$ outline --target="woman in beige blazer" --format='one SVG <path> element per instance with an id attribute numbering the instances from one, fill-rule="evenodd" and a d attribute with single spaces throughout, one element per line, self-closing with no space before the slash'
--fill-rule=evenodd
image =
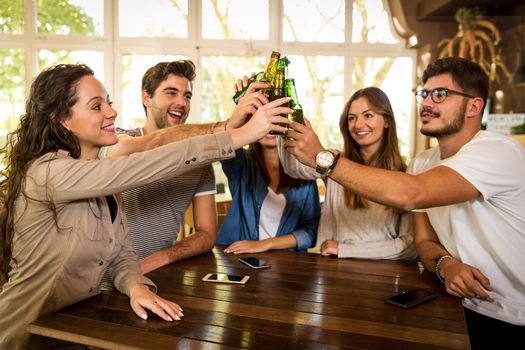
<path id="1" fill-rule="evenodd" d="M 15 349 L 29 346 L 25 326 L 39 317 L 99 293 L 101 278 L 107 268 L 118 290 L 129 296 L 132 309 L 140 318 L 147 319 L 147 309 L 167 321 L 179 320 L 182 315 L 181 306 L 157 296 L 154 283 L 142 275 L 130 239 L 129 231 L 119 192 L 176 175 L 214 161 L 233 157 L 236 149 L 260 139 L 271 130 L 283 130 L 271 122 L 287 122 L 276 115 L 290 112 L 277 102 L 260 106 L 248 123 L 237 129 L 226 131 L 209 134 L 167 144 L 152 150 L 118 158 L 97 159 L 99 148 L 117 143 L 114 122 L 117 115 L 102 84 L 94 77 L 93 71 L 84 65 L 59 65 L 42 72 L 32 84 L 25 114 L 21 118 L 18 128 L 8 136 L 8 144 L 1 150 L 5 165 L 0 182 L 0 279 L 0 348 Z M 243 124 L 232 120 L 232 124 Z"/>

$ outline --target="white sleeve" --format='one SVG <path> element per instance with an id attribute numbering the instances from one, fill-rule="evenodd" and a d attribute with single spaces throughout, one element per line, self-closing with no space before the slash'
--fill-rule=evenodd
<path id="1" fill-rule="evenodd" d="M 492 138 L 490 139 L 475 139 L 463 147 L 456 155 L 445 160 L 442 164 L 456 171 L 476 188 L 482 195 L 485 200 L 499 193 L 505 193 L 517 188 L 522 183 L 525 170 L 525 162 L 523 149 L 517 144 L 503 138 Z"/>
<path id="2" fill-rule="evenodd" d="M 284 142 L 282 136 L 278 136 L 277 139 L 279 158 L 285 172 L 287 174 L 292 177 L 301 179 L 310 180 L 314 180 L 322 176 L 312 168 L 302 164 L 291 154 L 284 148 Z"/>

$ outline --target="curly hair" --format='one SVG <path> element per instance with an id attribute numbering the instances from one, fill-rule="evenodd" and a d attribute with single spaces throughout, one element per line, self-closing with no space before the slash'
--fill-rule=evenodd
<path id="1" fill-rule="evenodd" d="M 394 113 L 387 95 L 380 89 L 376 87 L 369 87 L 358 90 L 354 93 L 347 102 L 341 114 L 339 123 L 340 129 L 344 142 L 344 157 L 361 164 L 366 164 L 361 153 L 361 147 L 351 136 L 348 127 L 348 113 L 353 102 L 360 98 L 365 98 L 375 111 L 383 116 L 389 127 L 385 129 L 380 147 L 369 164 L 366 165 L 389 170 L 404 171 L 406 166 L 399 152 L 398 140 Z M 353 209 L 367 207 L 365 200 L 359 195 L 345 188 L 345 201 L 346 205 Z"/>
<path id="2" fill-rule="evenodd" d="M 93 71 L 84 64 L 60 64 L 49 68 L 40 73 L 32 83 L 29 97 L 26 103 L 25 114 L 21 116 L 17 129 L 7 135 L 7 144 L 0 149 L 0 156 L 3 156 L 4 167 L 0 172 L 0 264 L 0 287 L 8 280 L 8 276 L 12 262 L 12 243 L 15 232 L 15 202 L 20 195 L 27 197 L 23 190 L 27 169 L 32 161 L 49 152 L 64 150 L 68 151 L 73 158 L 78 158 L 80 154 L 80 144 L 78 138 L 64 127 L 61 122 L 71 116 L 71 108 L 77 101 L 76 87 L 81 78 L 87 75 L 94 75 Z"/>

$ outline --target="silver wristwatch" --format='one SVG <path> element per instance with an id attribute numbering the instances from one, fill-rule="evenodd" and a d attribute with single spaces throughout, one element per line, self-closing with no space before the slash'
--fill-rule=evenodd
<path id="1" fill-rule="evenodd" d="M 316 156 L 316 171 L 320 174 L 324 176 L 329 176 L 332 172 L 336 165 L 339 158 L 339 152 L 329 150 L 325 150 L 320 152 Z"/>

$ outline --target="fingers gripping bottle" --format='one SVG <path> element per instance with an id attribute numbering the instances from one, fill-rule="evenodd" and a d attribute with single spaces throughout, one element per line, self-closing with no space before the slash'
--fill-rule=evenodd
<path id="1" fill-rule="evenodd" d="M 275 80 L 280 57 L 280 53 L 276 51 L 272 51 L 271 56 L 267 64 L 265 71 L 257 73 L 254 77 L 250 78 L 247 85 L 241 90 L 236 93 L 233 97 L 233 101 L 237 104 L 240 98 L 244 96 L 250 84 L 255 81 L 259 82 L 264 82 L 269 83 L 272 87 L 268 89 L 264 89 L 263 93 L 269 98 L 270 98 L 272 88 Z"/>
<path id="2" fill-rule="evenodd" d="M 289 102 L 289 106 L 293 111 L 293 113 L 288 115 L 288 119 L 292 120 L 299 123 L 304 124 L 303 111 L 302 107 L 299 102 L 296 91 L 295 82 L 293 78 L 285 79 L 285 86 L 286 96 L 291 97 Z M 291 139 L 293 138 L 288 138 Z"/>

